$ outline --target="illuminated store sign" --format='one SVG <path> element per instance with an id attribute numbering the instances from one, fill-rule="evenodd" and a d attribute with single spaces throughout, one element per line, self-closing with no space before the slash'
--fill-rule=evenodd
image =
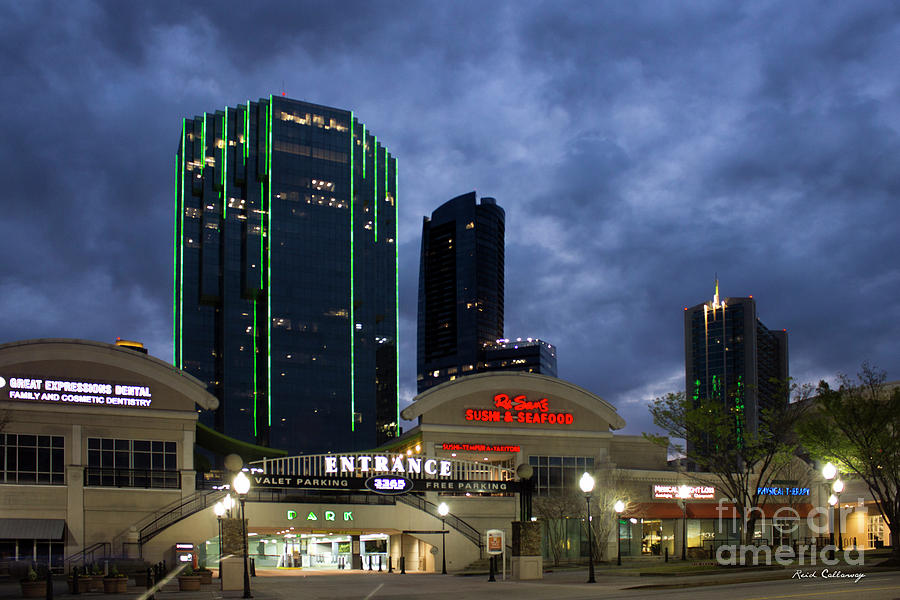
<path id="1" fill-rule="evenodd" d="M 518 445 L 479 444 L 461 443 L 450 443 L 446 442 L 442 444 L 441 449 L 445 451 L 457 451 L 480 452 L 520 452 L 522 448 Z"/>
<path id="2" fill-rule="evenodd" d="M 418 457 L 373 455 L 375 456 L 325 456 L 324 461 L 326 474 L 349 473 L 361 472 L 421 474 L 447 477 L 451 476 L 451 461 L 435 459 L 425 459 Z"/>
<path id="3" fill-rule="evenodd" d="M 559 413 L 551 411 L 549 399 L 545 398 L 538 400 L 528 400 L 525 394 L 511 397 L 507 394 L 496 394 L 494 398 L 494 409 L 465 409 L 465 420 L 470 421 L 530 424 L 555 424 L 568 425 L 574 423 L 574 416 L 569 413 Z"/>
<path id="4" fill-rule="evenodd" d="M 653 498 L 658 499 L 713 499 L 715 495 L 715 488 L 712 486 L 688 486 L 666 485 L 653 485 Z"/>
<path id="5" fill-rule="evenodd" d="M 376 476 L 368 478 L 365 483 L 366 488 L 376 493 L 386 495 L 396 495 L 403 494 L 413 489 L 413 483 L 411 480 L 401 476 L 395 476 L 386 475 L 382 476 Z"/>
<path id="6" fill-rule="evenodd" d="M 322 489 L 352 491 L 371 491 L 375 493 L 397 495 L 414 491 L 419 492 L 437 491 L 446 492 L 479 493 L 510 493 L 519 491 L 519 483 L 515 481 L 500 481 L 433 479 L 411 479 L 401 476 L 385 475 L 366 478 L 352 477 L 315 477 L 297 476 L 253 475 L 253 487 L 263 488 Z M 291 511 L 288 511 L 288 519 L 291 520 Z M 399 489 L 402 483 L 403 489 Z"/>
<path id="7" fill-rule="evenodd" d="M 810 488 L 806 487 L 759 487 L 757 492 L 759 495 L 778 496 L 810 496 Z"/>
<path id="8" fill-rule="evenodd" d="M 336 521 L 337 514 L 335 511 L 327 510 L 323 512 L 323 520 L 328 521 Z M 354 521 L 352 511 L 343 511 L 343 521 Z M 307 516 L 306 521 L 316 521 L 320 519 L 314 511 L 310 511 Z"/>
<path id="9" fill-rule="evenodd" d="M 124 385 L 105 382 L 44 379 L 21 377 L 12 377 L 7 380 L 0 376 L 0 389 L 8 387 L 8 399 L 16 400 L 60 403 L 91 404 L 136 407 L 150 407 L 152 400 L 152 394 L 149 386 Z"/>

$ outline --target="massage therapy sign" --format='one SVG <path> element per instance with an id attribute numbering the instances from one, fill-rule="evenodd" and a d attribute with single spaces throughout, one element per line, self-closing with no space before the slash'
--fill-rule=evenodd
<path id="1" fill-rule="evenodd" d="M 524 395 L 511 396 L 500 392 L 493 397 L 493 408 L 485 409 L 465 409 L 465 421 L 529 424 L 547 424 L 570 425 L 574 422 L 574 416 L 569 413 L 558 412 L 553 409 L 548 399 L 530 400 Z"/>

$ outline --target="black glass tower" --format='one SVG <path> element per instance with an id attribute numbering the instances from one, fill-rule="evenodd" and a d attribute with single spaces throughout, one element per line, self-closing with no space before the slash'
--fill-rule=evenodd
<path id="1" fill-rule="evenodd" d="M 768 330 L 757 317 L 756 304 L 752 296 L 720 299 L 717 280 L 713 301 L 686 308 L 684 312 L 686 395 L 694 400 L 707 399 L 718 399 L 734 409 L 739 420 L 738 430 L 757 431 L 760 410 L 787 402 L 788 398 L 780 382 L 786 382 L 789 378 L 787 332 Z"/>
<path id="2" fill-rule="evenodd" d="M 455 377 L 476 371 L 482 349 L 503 337 L 504 309 L 504 267 L 505 213 L 493 198 L 482 197 L 479 203 L 474 191 L 445 202 L 423 221 L 420 262 L 417 335 L 417 387 L 419 392 Z"/>
<path id="3" fill-rule="evenodd" d="M 299 453 L 371 448 L 398 434 L 397 301 L 397 165 L 395 159 L 351 112 L 274 96 L 264 99 L 184 119 L 176 161 L 176 203 L 174 269 L 174 364 L 207 383 L 221 404 L 206 424 L 234 438 Z"/>

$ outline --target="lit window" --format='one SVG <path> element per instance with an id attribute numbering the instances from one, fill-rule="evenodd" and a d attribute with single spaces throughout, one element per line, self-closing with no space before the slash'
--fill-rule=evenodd
<path id="1" fill-rule="evenodd" d="M 467 230 L 472 229 L 474 229 L 474 222 L 470 222 L 466 224 L 466 228 Z"/>

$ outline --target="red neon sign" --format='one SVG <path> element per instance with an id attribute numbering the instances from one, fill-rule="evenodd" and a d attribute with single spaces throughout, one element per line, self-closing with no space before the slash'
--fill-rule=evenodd
<path id="1" fill-rule="evenodd" d="M 483 409 L 465 409 L 465 420 L 470 421 L 515 423 L 528 424 L 557 424 L 568 425 L 574 423 L 574 416 L 569 413 L 559 413 L 551 412 L 548 398 L 530 402 L 525 395 L 511 397 L 507 394 L 495 394 L 494 399 L 494 407 L 503 410 Z"/>
<path id="2" fill-rule="evenodd" d="M 519 452 L 522 448 L 518 445 L 485 444 L 475 443 L 456 443 L 444 442 L 442 445 L 442 450 L 447 451 L 459 451 L 482 452 Z"/>

